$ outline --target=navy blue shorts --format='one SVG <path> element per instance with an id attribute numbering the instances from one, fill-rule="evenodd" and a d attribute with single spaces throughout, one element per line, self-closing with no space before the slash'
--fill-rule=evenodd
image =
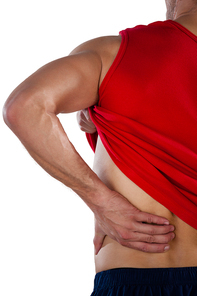
<path id="1" fill-rule="evenodd" d="M 182 268 L 155 268 L 151 269 L 131 268 L 121 268 L 113 269 L 101 272 L 96 274 L 95 279 L 94 286 L 94 290 L 91 296 L 197 296 L 197 267 L 186 267 Z"/>

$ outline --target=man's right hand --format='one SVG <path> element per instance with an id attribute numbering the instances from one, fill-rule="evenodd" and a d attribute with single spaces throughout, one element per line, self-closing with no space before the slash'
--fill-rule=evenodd
<path id="1" fill-rule="evenodd" d="M 174 230 L 174 226 L 170 225 L 168 219 L 151 214 L 143 212 L 136 208 L 125 198 L 115 191 L 111 191 L 111 195 L 105 198 L 101 205 L 94 210 L 95 216 L 95 235 L 94 239 L 95 253 L 97 255 L 101 248 L 106 235 L 115 240 L 123 246 L 145 252 L 154 253 L 159 253 L 167 251 L 169 247 L 168 243 L 175 237 Z"/>

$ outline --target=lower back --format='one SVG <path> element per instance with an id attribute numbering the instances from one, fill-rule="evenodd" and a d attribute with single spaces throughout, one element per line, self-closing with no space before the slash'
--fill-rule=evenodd
<path id="1" fill-rule="evenodd" d="M 174 240 L 170 242 L 170 251 L 163 253 L 146 253 L 136 250 L 124 247 L 113 240 L 106 236 L 101 250 L 95 258 L 96 268 L 97 272 L 113 268 L 129 267 L 142 268 L 184 267 L 189 266 L 197 266 L 197 230 L 188 225 L 162 205 L 155 200 L 124 175 L 113 162 L 106 151 L 100 139 L 98 139 L 96 151 L 95 155 L 94 170 L 102 181 L 110 188 L 117 191 L 125 197 L 136 207 L 142 211 L 161 216 L 167 218 L 171 224 L 175 226 L 175 236 Z"/>

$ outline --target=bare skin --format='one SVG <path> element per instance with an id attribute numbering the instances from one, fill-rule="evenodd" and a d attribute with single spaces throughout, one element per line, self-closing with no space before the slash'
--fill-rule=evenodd
<path id="1" fill-rule="evenodd" d="M 173 233 L 174 227 L 169 224 L 168 218 L 144 212 L 132 205 L 128 197 L 123 195 L 117 191 L 109 183 L 109 187 L 105 185 L 106 181 L 102 176 L 98 177 L 86 164 L 70 142 L 57 116 L 60 113 L 68 113 L 87 108 L 97 103 L 98 99 L 98 88 L 117 54 L 121 41 L 119 36 L 99 38 L 85 43 L 73 51 L 68 57 L 57 60 L 46 65 L 30 76 L 14 90 L 6 102 L 4 109 L 4 120 L 24 145 L 30 154 L 48 173 L 67 186 L 73 189 L 84 201 L 94 213 L 97 222 L 95 239 L 96 253 L 100 250 L 105 236 L 118 243 L 129 248 L 152 253 L 163 253 L 168 244 L 174 237 Z"/>
<path id="2" fill-rule="evenodd" d="M 7 124 L 20 140 L 33 158 L 52 176 L 74 190 L 78 194 L 94 213 L 97 222 L 99 226 L 99 234 L 95 237 L 96 247 L 96 252 L 98 252 L 102 244 L 103 238 L 103 234 L 125 246 L 148 252 L 163 252 L 172 238 L 172 233 L 174 229 L 167 219 L 141 211 L 135 207 L 122 195 L 106 186 L 94 172 L 90 169 L 77 152 L 68 138 L 57 116 L 60 113 L 68 113 L 83 109 L 96 104 L 98 100 L 98 91 L 100 83 L 108 70 L 116 55 L 120 45 L 120 36 L 110 37 L 102 37 L 85 43 L 77 48 L 67 57 L 52 62 L 44 66 L 34 73 L 18 86 L 11 94 L 7 100 L 4 107 L 4 119 Z M 128 241 L 123 240 L 125 233 L 127 233 Z M 148 243 L 154 239 L 155 244 Z"/>
<path id="3" fill-rule="evenodd" d="M 129 202 L 142 211 L 146 211 L 150 213 L 159 215 L 167 218 L 171 224 L 175 226 L 175 238 L 170 243 L 170 249 L 168 252 L 160 253 L 148 253 L 133 249 L 130 249 L 122 246 L 107 236 L 105 238 L 101 249 L 95 257 L 96 268 L 96 272 L 107 270 L 113 268 L 127 267 L 146 268 L 182 267 L 189 266 L 197 266 L 197 230 L 188 225 L 155 200 L 135 184 L 122 173 L 113 162 L 106 151 L 100 139 L 99 138 L 97 145 L 95 156 L 94 169 L 103 182 L 107 184 L 111 188 L 115 190 L 127 198 Z M 125 241 L 127 238 L 127 234 L 125 234 Z"/>
<path id="4" fill-rule="evenodd" d="M 191 24 L 192 22 L 195 28 L 195 26 L 196 21 L 195 21 L 197 9 L 196 3 L 197 5 L 196 0 L 165 0 L 167 9 L 166 18 L 168 19 L 175 20 L 179 22 L 179 19 L 184 16 L 184 25 L 188 22 Z M 186 17 L 187 15 L 187 18 L 185 18 Z"/>
<path id="5" fill-rule="evenodd" d="M 94 170 L 104 183 L 110 188 L 115 190 L 128 199 L 128 201 L 142 211 L 146 211 L 150 213 L 160 215 L 167 218 L 171 224 L 175 226 L 175 237 L 170 243 L 170 249 L 168 252 L 160 253 L 152 253 L 142 252 L 136 249 L 126 248 L 110 238 L 100 231 L 99 225 L 96 224 L 96 229 L 95 244 L 96 250 L 100 245 L 103 242 L 101 250 L 95 255 L 96 272 L 116 268 L 126 267 L 147 268 L 185 267 L 192 266 L 197 266 L 197 230 L 193 228 L 184 222 L 166 208 L 156 201 L 123 174 L 112 161 L 107 152 L 99 137 L 98 140 L 95 155 Z M 194 34 L 197 35 L 197 21 L 196 6 L 194 9 L 192 1 L 179 1 L 180 5 L 171 9 L 174 13 L 172 20 L 176 16 L 175 22 L 176 21 L 184 26 Z M 87 110 L 82 110 L 77 114 L 79 125 L 83 131 L 92 133 L 95 131 L 95 127 L 90 118 Z M 124 237 L 127 242 L 127 232 Z"/>

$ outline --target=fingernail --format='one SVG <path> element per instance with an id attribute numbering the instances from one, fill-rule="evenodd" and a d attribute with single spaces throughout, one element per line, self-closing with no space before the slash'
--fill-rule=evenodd
<path id="1" fill-rule="evenodd" d="M 170 246 L 165 246 L 164 249 L 164 251 L 168 251 L 170 248 Z"/>
<path id="2" fill-rule="evenodd" d="M 169 221 L 165 221 L 164 224 L 165 225 L 169 225 L 170 224 Z"/>

